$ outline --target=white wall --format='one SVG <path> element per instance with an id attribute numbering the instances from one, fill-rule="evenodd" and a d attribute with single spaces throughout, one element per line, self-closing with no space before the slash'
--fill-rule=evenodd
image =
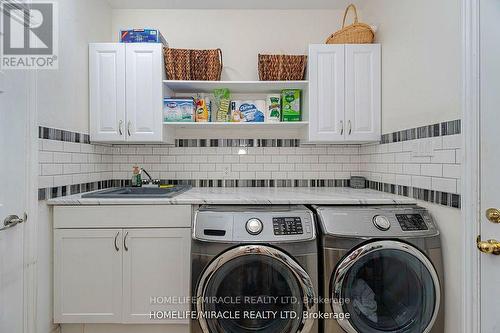
<path id="1" fill-rule="evenodd" d="M 463 269 L 463 261 L 460 254 L 462 234 L 461 221 L 461 212 L 459 209 L 451 208 L 429 203 L 420 200 L 418 204 L 428 209 L 432 215 L 440 230 L 443 252 L 444 274 L 445 298 L 445 333 L 461 332 L 461 293 L 457 292 L 462 288 L 460 276 Z"/>
<path id="2" fill-rule="evenodd" d="M 322 43 L 333 32 L 339 28 L 343 11 L 333 10 L 113 10 L 112 31 L 113 40 L 117 41 L 120 28 L 138 28 L 145 27 L 158 28 L 167 40 L 170 47 L 203 49 L 208 48 L 221 48 L 223 53 L 224 69 L 222 76 L 223 80 L 258 80 L 257 59 L 259 53 L 286 54 L 307 54 L 308 44 L 315 43 Z"/>
<path id="3" fill-rule="evenodd" d="M 442 0 L 438 1 L 428 0 L 372 0 L 364 2 L 363 12 L 363 20 L 378 26 L 376 41 L 382 44 L 382 129 L 384 133 L 461 118 L 461 36 L 460 23 L 461 17 L 460 0 Z"/>
<path id="4" fill-rule="evenodd" d="M 110 21 L 111 9 L 105 0 L 59 0 L 59 70 L 52 70 L 40 71 L 38 83 L 38 117 L 40 126 L 52 127 L 79 132 L 88 133 L 89 127 L 88 88 L 88 42 L 110 41 L 109 37 L 111 25 Z"/>
<path id="5" fill-rule="evenodd" d="M 38 122 L 40 126 L 52 127 L 79 132 L 88 133 L 89 121 L 88 98 L 88 43 L 94 41 L 109 41 L 111 10 L 106 1 L 96 0 L 59 0 L 59 70 L 38 71 L 37 84 L 37 100 Z M 53 285 L 52 276 L 52 220 L 50 211 L 44 202 L 40 202 L 38 206 L 37 263 L 37 305 L 36 322 L 37 332 L 48 333 L 53 331 L 52 302 Z"/>

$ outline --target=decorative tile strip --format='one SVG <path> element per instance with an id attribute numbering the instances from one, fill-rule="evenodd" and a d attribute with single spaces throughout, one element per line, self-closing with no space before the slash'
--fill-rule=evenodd
<path id="1" fill-rule="evenodd" d="M 272 180 L 261 180 L 217 179 L 211 180 L 193 179 L 191 180 L 162 180 L 161 184 L 182 185 L 190 185 L 194 187 L 216 188 L 231 187 L 288 187 L 348 187 L 351 180 L 341 179 L 297 180 L 280 179 Z M 38 189 L 38 200 L 46 200 L 64 196 L 77 194 L 114 187 L 119 187 L 130 186 L 130 180 L 109 180 L 103 181 L 80 184 Z"/>
<path id="2" fill-rule="evenodd" d="M 380 191 L 404 196 L 445 206 L 456 208 L 461 208 L 461 196 L 457 194 L 442 192 L 419 188 L 400 185 L 384 183 L 372 181 L 367 181 L 367 186 L 368 188 Z"/>
<path id="3" fill-rule="evenodd" d="M 381 140 L 381 144 L 389 143 L 419 139 L 431 137 L 435 137 L 448 135 L 461 134 L 461 119 L 441 123 L 413 128 L 399 131 L 382 135 Z"/>
<path id="4" fill-rule="evenodd" d="M 70 185 L 61 186 L 48 188 L 42 188 L 38 189 L 38 200 L 46 200 L 59 197 L 87 192 L 114 187 L 114 182 L 110 180 L 102 181 L 95 182 Z"/>
<path id="5" fill-rule="evenodd" d="M 300 140 L 296 139 L 175 139 L 175 147 L 300 147 Z"/>
<path id="6" fill-rule="evenodd" d="M 46 139 L 60 141 L 89 144 L 90 142 L 90 135 L 86 134 L 74 132 L 58 129 L 39 126 L 39 139 Z"/>

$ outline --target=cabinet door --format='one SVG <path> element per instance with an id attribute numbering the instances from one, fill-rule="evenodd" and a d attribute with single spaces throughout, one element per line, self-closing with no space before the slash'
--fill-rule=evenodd
<path id="1" fill-rule="evenodd" d="M 162 83 L 164 67 L 163 62 L 162 45 L 155 43 L 139 43 L 137 44 L 127 44 L 126 49 L 126 74 L 127 78 L 126 89 L 127 133 L 127 140 L 135 142 L 162 142 L 162 137 L 163 118 L 162 114 L 163 102 Z"/>
<path id="2" fill-rule="evenodd" d="M 346 141 L 379 141 L 381 136 L 381 61 L 380 44 L 354 44 L 352 45 L 345 45 L 345 107 L 346 137 Z"/>
<path id="3" fill-rule="evenodd" d="M 89 45 L 89 88 L 90 100 L 89 104 L 90 114 L 90 137 L 92 141 L 125 141 L 125 135 L 125 45 L 117 43 L 94 43 Z"/>
<path id="4" fill-rule="evenodd" d="M 188 320 L 152 320 L 149 315 L 151 311 L 189 311 L 189 302 L 179 304 L 159 301 L 155 305 L 154 297 L 161 298 L 165 296 L 172 297 L 187 298 L 190 294 L 189 288 L 190 282 L 190 228 L 172 228 L 162 229 L 124 229 L 123 284 L 123 320 L 127 323 L 171 323 L 175 324 L 188 323 Z"/>
<path id="5" fill-rule="evenodd" d="M 320 142 L 335 142 L 344 140 L 344 130 L 345 126 L 344 119 L 344 45 L 310 45 L 309 52 L 309 140 Z"/>
<path id="6" fill-rule="evenodd" d="M 121 323 L 122 317 L 122 234 L 120 229 L 56 229 L 54 233 L 54 322 L 59 323 Z"/>

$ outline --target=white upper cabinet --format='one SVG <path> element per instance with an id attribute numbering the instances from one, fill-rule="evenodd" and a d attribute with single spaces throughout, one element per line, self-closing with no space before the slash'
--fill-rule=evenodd
<path id="1" fill-rule="evenodd" d="M 310 109 L 309 120 L 310 124 L 309 137 L 309 141 L 338 141 L 343 140 L 344 106 L 345 102 L 344 97 L 344 45 L 334 45 L 327 47 L 320 45 L 311 45 L 309 48 L 309 78 L 310 86 L 309 93 Z"/>
<path id="2" fill-rule="evenodd" d="M 163 78 L 164 69 L 163 62 L 162 45 L 155 43 L 124 44 L 120 43 L 94 43 L 89 45 L 90 108 L 91 140 L 103 142 L 162 142 L 163 138 L 162 130 Z"/>
<path id="3" fill-rule="evenodd" d="M 381 134 L 381 69 L 380 44 L 344 44 L 330 45 L 323 44 L 309 46 L 309 141 L 314 142 L 335 143 L 379 141 Z"/>
<path id="4" fill-rule="evenodd" d="M 125 45 L 114 43 L 101 43 L 97 44 L 90 44 L 89 51 L 89 78 L 91 135 L 92 141 L 121 141 L 125 139 L 124 127 L 125 121 Z"/>
<path id="5" fill-rule="evenodd" d="M 345 116 L 346 126 L 346 140 L 351 141 L 376 141 L 380 140 L 381 134 L 381 73 L 380 44 L 355 44 L 353 45 L 345 45 Z"/>
<path id="6" fill-rule="evenodd" d="M 162 89 L 163 80 L 162 69 L 163 63 L 162 44 L 145 44 L 141 43 L 135 44 L 127 44 L 126 51 L 126 73 L 127 77 L 126 84 L 126 101 L 127 129 L 128 141 L 136 141 L 141 142 L 158 141 L 162 141 L 162 124 L 163 120 L 162 113 L 163 98 Z"/>

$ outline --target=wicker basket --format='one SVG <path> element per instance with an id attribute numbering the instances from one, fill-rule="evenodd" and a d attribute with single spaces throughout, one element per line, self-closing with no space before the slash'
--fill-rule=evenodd
<path id="1" fill-rule="evenodd" d="M 374 33 L 370 26 L 364 23 L 358 23 L 358 17 L 356 7 L 352 4 L 346 8 L 344 16 L 342 25 L 342 29 L 334 33 L 327 38 L 326 43 L 329 44 L 358 44 L 373 43 L 374 37 Z M 345 27 L 346 16 L 351 8 L 354 12 L 354 23 Z"/>
<path id="2" fill-rule="evenodd" d="M 165 66 L 168 80 L 192 80 L 215 81 L 219 81 L 221 78 L 223 64 L 222 59 L 222 53 L 221 49 L 200 50 L 164 48 L 164 52 Z"/>
<path id="3" fill-rule="evenodd" d="M 259 79 L 262 81 L 280 81 L 303 80 L 305 75 L 307 60 L 307 56 L 303 55 L 267 55 L 259 54 L 258 59 L 258 63 Z"/>

